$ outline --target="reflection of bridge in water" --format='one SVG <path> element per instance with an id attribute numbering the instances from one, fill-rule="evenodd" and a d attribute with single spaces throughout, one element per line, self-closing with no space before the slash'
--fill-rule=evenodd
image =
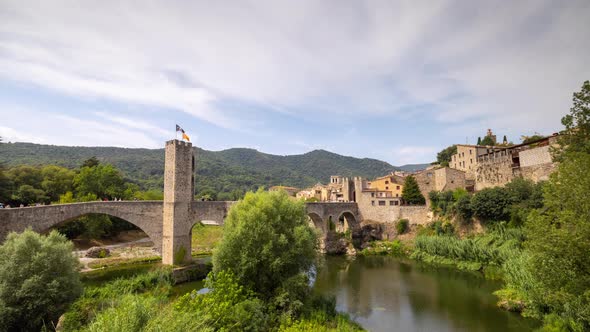
<path id="1" fill-rule="evenodd" d="M 21 232 L 29 227 L 40 233 L 84 215 L 93 214 L 107 214 L 127 221 L 144 231 L 162 254 L 163 264 L 174 264 L 191 259 L 191 232 L 194 225 L 198 222 L 211 225 L 222 225 L 230 207 L 236 202 L 214 201 L 194 201 L 194 160 L 192 147 L 190 143 L 174 140 L 166 143 L 166 155 L 164 193 L 164 201 L 122 201 L 90 202 L 7 209 L 0 209 L 0 242 L 12 231 Z M 311 222 L 324 238 L 330 227 L 329 223 L 333 222 L 335 226 L 344 229 L 358 227 L 358 208 L 356 203 L 306 203 L 306 210 Z"/>

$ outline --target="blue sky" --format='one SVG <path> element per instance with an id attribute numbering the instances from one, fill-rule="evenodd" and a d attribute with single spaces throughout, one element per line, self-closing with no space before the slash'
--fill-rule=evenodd
<path id="1" fill-rule="evenodd" d="M 334 1 L 22 1 L 0 1 L 0 134 L 5 140 L 67 145 L 159 148 L 173 136 L 176 122 L 186 130 L 196 145 L 211 150 L 248 146 L 272 154 L 300 154 L 319 148 L 346 155 L 375 158 L 398 165 L 433 161 L 438 150 L 454 143 L 473 143 L 489 128 L 517 143 L 521 134 L 550 134 L 560 129 L 560 118 L 570 110 L 572 93 L 579 90 L 584 80 L 590 79 L 590 51 L 590 1 Z"/>

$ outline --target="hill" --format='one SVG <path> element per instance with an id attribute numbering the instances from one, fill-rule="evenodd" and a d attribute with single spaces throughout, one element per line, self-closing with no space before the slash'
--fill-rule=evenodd
<path id="1" fill-rule="evenodd" d="M 209 151 L 195 147 L 197 159 L 197 181 L 196 186 L 198 192 L 208 191 L 213 193 L 254 190 L 260 186 L 286 185 L 303 188 L 319 182 L 326 183 L 331 175 L 374 177 L 381 176 L 399 168 L 375 159 L 347 157 L 323 150 L 316 150 L 300 155 L 279 156 L 263 153 L 253 149 L 236 148 L 220 151 Z M 53 164 L 76 169 L 88 158 L 95 156 L 102 162 L 111 163 L 121 170 L 126 178 L 137 183 L 144 189 L 163 188 L 164 149 L 137 149 L 109 147 L 76 147 L 45 145 L 29 143 L 2 143 L 0 147 L 0 162 L 9 167 L 21 165 L 42 165 Z"/>

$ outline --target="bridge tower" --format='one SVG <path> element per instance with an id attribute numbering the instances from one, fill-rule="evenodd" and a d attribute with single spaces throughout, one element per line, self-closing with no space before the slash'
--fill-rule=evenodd
<path id="1" fill-rule="evenodd" d="M 194 172 L 195 162 L 191 143 L 178 140 L 166 141 L 165 152 L 164 191 L 163 218 L 162 241 L 162 263 L 166 265 L 179 264 L 191 260 L 191 215 L 192 203 L 194 199 Z"/>

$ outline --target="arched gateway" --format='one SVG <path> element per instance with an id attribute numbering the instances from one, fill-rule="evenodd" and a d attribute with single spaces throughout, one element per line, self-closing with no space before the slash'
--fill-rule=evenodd
<path id="1" fill-rule="evenodd" d="M 222 225 L 233 202 L 208 202 L 194 201 L 194 174 L 195 162 L 191 143 L 177 140 L 167 141 L 165 150 L 164 201 L 133 201 L 76 203 L 22 208 L 0 209 L 0 241 L 4 241 L 7 234 L 12 231 L 21 232 L 29 227 L 38 232 L 44 232 L 57 225 L 87 214 L 106 214 L 126 220 L 144 231 L 161 251 L 163 264 L 178 264 L 191 259 L 191 229 L 199 221 L 206 220 L 208 224 Z M 335 222 L 344 219 L 348 228 L 358 228 L 358 208 L 356 203 L 307 203 L 306 208 L 313 221 L 314 226 L 325 235 L 327 230 L 327 223 L 330 218 Z"/>

